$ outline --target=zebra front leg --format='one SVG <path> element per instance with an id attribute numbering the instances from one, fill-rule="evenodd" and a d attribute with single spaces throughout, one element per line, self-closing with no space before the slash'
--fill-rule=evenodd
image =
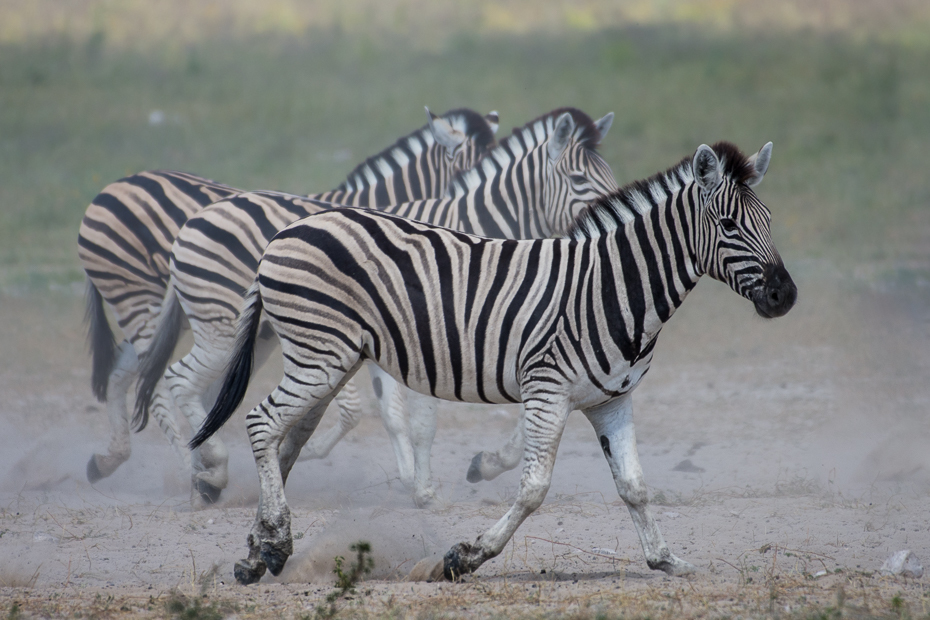
<path id="1" fill-rule="evenodd" d="M 355 381 L 353 380 L 348 382 L 334 399 L 339 411 L 338 419 L 335 425 L 327 431 L 311 438 L 298 457 L 297 461 L 302 461 L 325 458 L 335 446 L 345 435 L 359 424 L 361 417 L 361 401 Z"/>
<path id="2" fill-rule="evenodd" d="M 506 444 L 496 452 L 480 452 L 474 456 L 469 467 L 466 478 L 470 483 L 476 483 L 483 480 L 488 481 L 492 480 L 502 473 L 514 469 L 518 464 L 523 453 L 524 445 L 523 426 L 524 418 L 521 416 Z"/>
<path id="3" fill-rule="evenodd" d="M 94 453 L 87 464 L 86 473 L 88 481 L 92 484 L 110 475 L 123 463 L 128 459 L 131 453 L 129 412 L 126 406 L 128 392 L 133 379 L 138 373 L 138 358 L 134 348 L 128 341 L 124 341 L 118 346 L 117 360 L 108 378 L 106 406 L 111 430 L 110 442 L 106 454 Z"/>
<path id="4" fill-rule="evenodd" d="M 523 459 L 523 470 L 515 502 L 508 512 L 490 529 L 478 537 L 475 543 L 459 543 L 447 552 L 443 559 L 443 576 L 452 581 L 462 575 L 473 572 L 487 560 L 499 554 L 522 522 L 541 505 L 549 488 L 559 442 L 571 408 L 565 403 L 552 403 L 545 400 L 553 398 L 550 392 L 540 398 L 525 397 L 525 445 Z"/>
<path id="5" fill-rule="evenodd" d="M 683 576 L 697 571 L 693 565 L 674 556 L 670 551 L 658 527 L 648 504 L 648 493 L 638 455 L 632 412 L 632 396 L 627 394 L 602 405 L 584 410 L 585 414 L 593 426 L 612 473 L 619 494 L 626 504 L 640 538 L 648 566 L 655 570 L 661 570 L 672 576 Z"/>
<path id="6" fill-rule="evenodd" d="M 411 390 L 407 390 L 407 410 L 414 460 L 414 502 L 418 508 L 423 508 L 438 500 L 431 482 L 431 448 L 436 432 L 436 416 L 438 405 L 438 399 L 417 393 Z"/>

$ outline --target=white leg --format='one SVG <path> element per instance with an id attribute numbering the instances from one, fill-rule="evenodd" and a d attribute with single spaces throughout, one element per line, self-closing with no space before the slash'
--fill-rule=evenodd
<path id="1" fill-rule="evenodd" d="M 443 558 L 443 574 L 448 579 L 454 579 L 463 574 L 471 573 L 487 560 L 499 554 L 522 522 L 542 503 L 549 488 L 558 445 L 570 410 L 568 404 L 548 402 L 554 396 L 550 393 L 539 398 L 525 397 L 525 446 L 521 479 L 515 502 L 509 511 L 490 529 L 477 538 L 474 544 L 458 543 Z"/>
<path id="2" fill-rule="evenodd" d="M 436 500 L 436 494 L 431 482 L 431 448 L 436 432 L 436 416 L 438 405 L 437 399 L 417 393 L 411 390 L 407 390 L 407 411 L 414 458 L 414 500 L 417 507 L 425 507 Z"/>
<path id="3" fill-rule="evenodd" d="M 204 351 L 196 342 L 191 352 L 169 367 L 163 380 L 168 387 L 175 403 L 188 420 L 193 429 L 198 430 L 207 416 L 203 406 L 203 395 L 222 372 L 225 355 L 216 350 Z M 197 449 L 192 455 L 192 500 L 195 506 L 201 506 L 206 503 L 215 503 L 228 483 L 228 451 L 223 443 L 217 436 L 213 436 Z"/>
<path id="4" fill-rule="evenodd" d="M 506 444 L 499 450 L 495 452 L 482 451 L 474 456 L 471 463 L 466 476 L 467 481 L 474 483 L 484 480 L 492 480 L 502 473 L 514 469 L 519 463 L 524 449 L 523 422 L 523 415 L 518 420 L 512 433 Z"/>
<path id="5" fill-rule="evenodd" d="M 395 455 L 402 484 L 409 490 L 414 490 L 414 473 L 415 467 L 414 454 L 407 415 L 407 398 L 409 389 L 397 383 L 391 376 L 376 365 L 372 364 L 369 367 L 373 389 L 378 400 L 380 416 L 390 438 Z"/>
<path id="6" fill-rule="evenodd" d="M 648 504 L 648 494 L 638 455 L 632 413 L 632 396 L 628 394 L 608 403 L 583 411 L 593 426 L 612 473 L 619 494 L 627 505 L 640 538 L 648 566 L 653 569 L 661 570 L 670 575 L 685 575 L 696 571 L 694 566 L 678 558 L 671 553 L 656 523 Z"/>
<path id="7" fill-rule="evenodd" d="M 108 381 L 106 406 L 111 430 L 111 436 L 107 454 L 93 454 L 87 465 L 86 474 L 89 482 L 94 483 L 112 474 L 131 455 L 130 434 L 130 414 L 126 405 L 128 390 L 138 371 L 138 360 L 134 347 L 127 341 L 123 341 L 118 348 L 117 359 Z"/>

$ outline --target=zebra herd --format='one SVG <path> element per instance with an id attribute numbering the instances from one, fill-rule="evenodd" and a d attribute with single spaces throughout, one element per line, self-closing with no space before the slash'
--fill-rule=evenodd
<path id="1" fill-rule="evenodd" d="M 430 480 L 429 454 L 435 431 L 436 398 L 473 403 L 522 403 L 525 411 L 504 450 L 477 454 L 468 473 L 469 481 L 488 479 L 523 462 L 519 488 L 512 508 L 475 542 L 455 544 L 434 570 L 449 580 L 471 572 L 501 552 L 519 525 L 545 499 L 563 427 L 571 410 L 580 409 L 593 425 L 621 496 L 631 512 L 649 567 L 682 576 L 695 568 L 671 553 L 652 516 L 636 449 L 631 393 L 649 369 L 660 330 L 704 273 L 725 283 L 767 318 L 782 316 L 793 307 L 797 291 L 770 237 L 770 213 L 752 190 L 765 176 L 771 156 L 771 142 L 749 158 L 728 142 L 702 146 L 668 170 L 620 188 L 596 148 L 611 127 L 612 113 L 596 121 L 577 109 L 564 108 L 534 119 L 496 144 L 497 115 L 458 110 L 428 118 L 428 124 L 360 165 L 339 188 L 326 194 L 298 196 L 274 192 L 242 192 L 195 176 L 172 172 L 144 172 L 109 185 L 88 208 L 78 242 L 87 277 L 94 394 L 107 403 L 112 432 L 108 453 L 92 455 L 86 471 L 91 483 L 110 474 L 129 457 L 130 416 L 125 402 L 134 377 L 139 381 L 133 425 L 142 429 L 151 414 L 192 473 L 192 502 L 215 502 L 228 482 L 226 449 L 215 435 L 243 400 L 256 359 L 266 357 L 277 339 L 283 355 L 284 375 L 276 389 L 245 417 L 260 481 L 260 502 L 248 540 L 249 555 L 234 568 L 242 584 L 257 582 L 266 570 L 279 575 L 293 548 L 284 484 L 303 447 L 309 457 L 322 457 L 358 422 L 362 406 L 351 378 L 366 360 L 403 481 L 420 507 L 436 499 Z M 339 404 L 339 422 L 327 435 L 310 439 L 331 400 Z M 194 334 L 194 348 L 173 365 L 169 363 L 185 322 Z M 183 447 L 175 407 L 197 431 L 189 454 Z M 118 346 L 103 311 L 109 305 L 127 339 Z"/>

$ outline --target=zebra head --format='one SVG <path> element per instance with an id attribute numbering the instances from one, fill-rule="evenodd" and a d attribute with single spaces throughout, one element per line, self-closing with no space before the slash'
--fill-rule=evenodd
<path id="1" fill-rule="evenodd" d="M 722 142 L 710 147 L 702 144 L 697 150 L 692 161 L 697 206 L 696 235 L 697 267 L 714 278 L 726 283 L 736 292 L 752 301 L 758 314 L 766 318 L 780 317 L 791 309 L 797 299 L 797 289 L 772 241 L 770 227 L 771 213 L 751 189 L 762 180 L 770 162 L 772 143 L 768 143 L 757 153 L 747 158 L 732 144 Z"/>
<path id="2" fill-rule="evenodd" d="M 468 109 L 451 110 L 440 116 L 435 115 L 426 107 L 429 129 L 440 148 L 436 163 L 440 164 L 436 169 L 440 171 L 441 195 L 446 192 L 453 177 L 460 172 L 471 168 L 491 149 L 495 146 L 495 135 L 499 125 L 499 117 L 497 112 L 493 111 L 484 116 Z"/>
<path id="3" fill-rule="evenodd" d="M 543 207 L 546 221 L 553 235 L 565 234 L 588 203 L 617 190 L 617 184 L 610 167 L 595 149 L 608 132 L 614 117 L 612 112 L 594 122 L 581 111 L 568 109 L 557 116 L 551 112 L 552 128 L 543 150 L 546 156 L 543 190 Z"/>

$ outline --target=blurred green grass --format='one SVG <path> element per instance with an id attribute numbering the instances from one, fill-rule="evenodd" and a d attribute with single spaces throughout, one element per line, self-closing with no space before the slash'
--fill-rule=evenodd
<path id="1" fill-rule="evenodd" d="M 557 106 L 574 105 L 597 117 L 613 110 L 618 116 L 601 150 L 621 183 L 647 176 L 689 154 L 701 143 L 729 139 L 748 152 L 771 140 L 775 143 L 773 163 L 759 194 L 773 210 L 776 242 L 787 260 L 822 259 L 851 270 L 854 264 L 891 264 L 930 278 L 930 186 L 926 145 L 930 143 L 930 46 L 887 29 L 874 38 L 855 29 L 827 31 L 807 28 L 708 28 L 680 22 L 598 28 L 576 16 L 581 27 L 516 33 L 464 23 L 430 46 L 421 46 L 397 31 L 357 32 L 340 26 L 288 32 L 216 34 L 181 42 L 171 37 L 131 46 L 101 25 L 0 40 L 0 287 L 34 289 L 83 279 L 76 255 L 76 231 L 87 204 L 108 182 L 147 168 L 185 169 L 243 188 L 311 192 L 335 187 L 357 161 L 424 123 L 423 104 L 438 112 L 458 106 L 501 111 L 501 134 Z M 153 126 L 148 119 L 156 109 L 165 121 Z"/>

